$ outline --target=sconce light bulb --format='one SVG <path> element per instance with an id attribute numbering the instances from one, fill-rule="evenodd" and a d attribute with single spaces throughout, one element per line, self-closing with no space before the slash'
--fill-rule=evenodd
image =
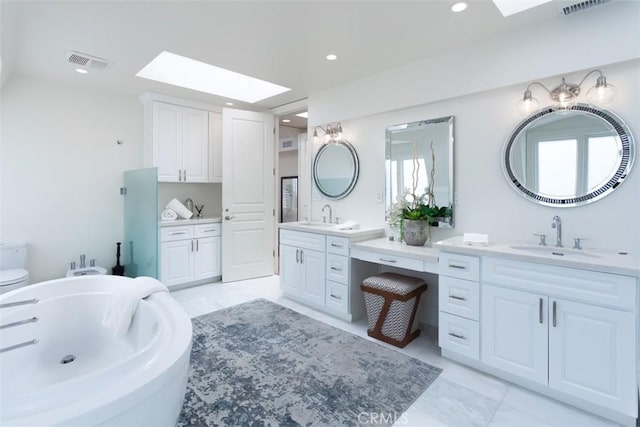
<path id="1" fill-rule="evenodd" d="M 606 82 L 606 78 L 603 76 L 599 77 L 595 86 L 590 89 L 587 93 L 587 98 L 590 104 L 609 104 L 615 97 L 617 93 L 617 90 L 615 86 Z"/>
<path id="2" fill-rule="evenodd" d="M 516 107 L 520 115 L 525 116 L 529 115 L 531 112 L 536 111 L 539 107 L 539 101 L 534 97 L 532 95 L 530 90 L 526 90 L 523 96 L 517 103 Z"/>

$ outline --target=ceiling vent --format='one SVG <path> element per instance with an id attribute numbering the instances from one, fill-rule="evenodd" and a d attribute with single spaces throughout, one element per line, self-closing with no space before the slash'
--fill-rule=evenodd
<path id="1" fill-rule="evenodd" d="M 97 57 L 83 53 L 75 51 L 67 51 L 66 58 L 68 62 L 75 65 L 84 67 L 88 69 L 99 70 L 104 70 L 110 67 L 113 63 L 112 61 L 102 58 Z"/>
<path id="2" fill-rule="evenodd" d="M 592 8 L 596 6 L 602 5 L 610 2 L 612 0 L 586 0 L 576 3 L 572 4 L 562 7 L 559 11 L 560 15 L 565 16 L 569 15 L 586 10 Z"/>

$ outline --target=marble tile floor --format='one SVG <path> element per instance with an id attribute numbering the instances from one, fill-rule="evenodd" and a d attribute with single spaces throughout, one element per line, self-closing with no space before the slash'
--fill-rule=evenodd
<path id="1" fill-rule="evenodd" d="M 194 317 L 227 307 L 259 298 L 267 299 L 315 319 L 373 341 L 443 369 L 442 374 L 402 415 L 398 414 L 394 425 L 424 427 L 464 427 L 468 426 L 513 427 L 587 427 L 616 426 L 617 424 L 509 383 L 442 357 L 437 342 L 437 328 L 429 328 L 403 350 L 371 338 L 366 335 L 367 324 L 365 319 L 351 323 L 330 316 L 284 298 L 279 288 L 278 276 L 262 278 L 228 283 L 213 283 L 175 291 L 171 294 L 184 308 L 190 316 Z"/>

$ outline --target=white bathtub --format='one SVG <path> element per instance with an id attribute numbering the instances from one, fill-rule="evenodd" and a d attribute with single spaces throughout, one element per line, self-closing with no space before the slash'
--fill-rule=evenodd
<path id="1" fill-rule="evenodd" d="M 102 325 L 103 314 L 112 294 L 131 284 L 134 279 L 112 276 L 86 276 L 42 282 L 0 295 L 0 304 L 38 298 L 38 303 L 0 309 L 0 325 L 36 317 L 38 321 L 0 330 L 0 349 L 37 338 L 36 344 L 0 353 L 0 426 L 34 425 L 95 426 L 175 426 L 183 401 L 187 381 L 192 335 L 192 322 L 176 301 L 166 292 L 155 293 L 141 301 L 128 333 L 122 339 L 116 339 L 113 331 Z M 74 355 L 75 361 L 66 364 L 60 363 L 66 355 Z"/>

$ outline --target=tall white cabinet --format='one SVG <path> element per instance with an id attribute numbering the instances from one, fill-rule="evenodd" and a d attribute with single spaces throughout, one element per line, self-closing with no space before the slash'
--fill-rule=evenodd
<path id="1" fill-rule="evenodd" d="M 145 107 L 145 139 L 144 162 L 146 167 L 158 167 L 158 182 L 193 183 L 222 182 L 222 117 L 220 111 L 211 111 L 217 108 L 198 103 L 148 93 L 140 97 Z"/>

